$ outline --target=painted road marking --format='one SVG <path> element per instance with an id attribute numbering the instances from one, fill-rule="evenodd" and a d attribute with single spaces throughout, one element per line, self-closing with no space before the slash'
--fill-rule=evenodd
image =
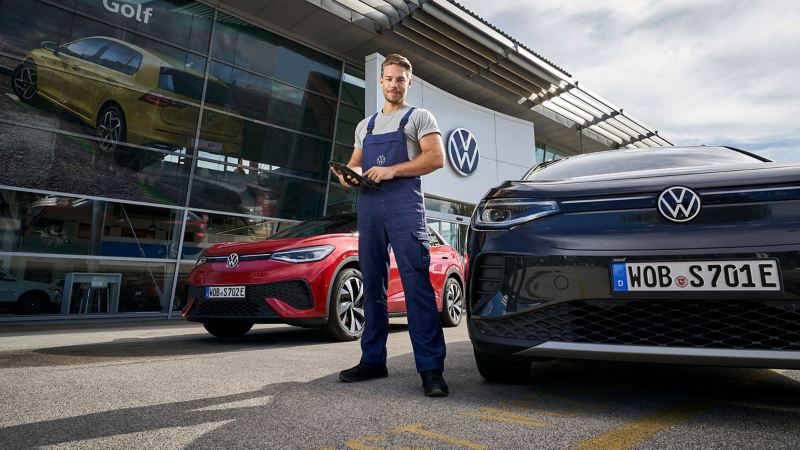
<path id="1" fill-rule="evenodd" d="M 385 442 L 385 436 L 363 436 L 358 438 L 351 440 L 346 441 L 346 446 L 351 449 L 356 450 L 385 450 L 385 447 L 381 447 L 373 446 L 367 444 L 364 442 Z"/>
<path id="2" fill-rule="evenodd" d="M 500 402 L 499 405 L 504 408 L 517 410 L 532 414 L 537 414 L 556 417 L 561 416 L 577 416 L 584 414 L 581 412 L 571 411 L 557 412 L 545 409 L 537 408 L 523 405 L 532 403 L 534 402 L 516 401 L 508 401 L 504 402 Z"/>
<path id="3" fill-rule="evenodd" d="M 590 450 L 598 449 L 607 450 L 616 449 L 620 450 L 627 449 L 664 430 L 684 421 L 709 409 L 716 404 L 718 400 L 702 399 L 690 399 L 675 404 L 639 419 L 627 423 L 617 428 L 595 437 L 585 440 L 570 448 L 574 450 Z"/>
<path id="4" fill-rule="evenodd" d="M 394 434 L 407 433 L 412 433 L 434 440 L 465 448 L 476 450 L 485 450 L 487 446 L 464 439 L 444 434 L 433 432 L 425 429 L 423 423 L 414 423 L 388 430 L 388 433 Z"/>
<path id="5" fill-rule="evenodd" d="M 683 422 L 710 409 L 719 404 L 725 402 L 724 398 L 705 396 L 701 398 L 691 398 L 679 402 L 641 418 L 624 424 L 607 432 L 580 442 L 569 449 L 573 450 L 621 450 L 628 449 L 638 444 L 660 432 Z M 770 378 L 777 373 L 767 370 L 734 381 L 738 384 L 753 384 Z"/>
<path id="6" fill-rule="evenodd" d="M 542 428 L 546 426 L 546 424 L 535 419 L 508 411 L 496 408 L 482 406 L 479 409 L 484 412 L 465 412 L 459 413 L 459 415 L 469 417 L 493 421 L 529 426 L 537 428 Z"/>

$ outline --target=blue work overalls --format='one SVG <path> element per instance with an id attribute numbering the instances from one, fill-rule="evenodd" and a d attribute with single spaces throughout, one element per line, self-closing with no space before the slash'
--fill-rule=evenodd
<path id="1" fill-rule="evenodd" d="M 361 342 L 362 354 L 361 363 L 385 364 L 387 359 L 386 344 L 389 329 L 388 322 L 387 295 L 390 262 L 388 245 L 393 249 L 405 294 L 409 331 L 414 353 L 417 371 L 442 370 L 445 356 L 445 344 L 435 300 L 435 295 L 429 276 L 430 251 L 420 177 L 402 177 L 380 182 L 377 191 L 362 187 L 359 193 L 357 215 L 359 238 L 359 259 L 364 281 L 365 303 L 365 324 Z M 411 108 L 403 117 L 396 131 L 378 135 L 372 135 L 377 113 L 370 118 L 362 148 L 362 167 L 365 172 L 375 165 L 389 166 L 409 161 L 404 128 L 415 108 Z"/>

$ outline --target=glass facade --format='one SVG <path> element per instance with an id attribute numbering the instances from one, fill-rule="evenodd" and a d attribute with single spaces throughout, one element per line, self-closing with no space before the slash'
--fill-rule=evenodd
<path id="1" fill-rule="evenodd" d="M 536 141 L 536 149 L 535 154 L 536 160 L 536 164 L 543 162 L 561 159 L 567 156 L 567 153 L 559 149 L 540 141 Z"/>
<path id="2" fill-rule="evenodd" d="M 364 72 L 330 56 L 260 28 L 205 4 L 181 0 L 158 0 L 134 3 L 97 0 L 0 0 L 0 85 L 5 86 L 0 102 L 0 236 L 0 321 L 24 317 L 138 314 L 176 315 L 182 306 L 183 285 L 200 252 L 216 242 L 261 240 L 295 221 L 355 210 L 355 192 L 331 183 L 327 163 L 330 159 L 346 162 L 352 149 L 354 128 L 364 115 Z"/>

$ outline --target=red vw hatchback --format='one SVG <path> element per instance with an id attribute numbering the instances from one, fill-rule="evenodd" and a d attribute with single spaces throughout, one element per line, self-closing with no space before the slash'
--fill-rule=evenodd
<path id="1" fill-rule="evenodd" d="M 188 320 L 203 323 L 208 332 L 219 337 L 242 336 L 256 323 L 283 323 L 305 327 L 320 327 L 337 340 L 354 340 L 360 337 L 364 323 L 362 274 L 359 269 L 356 215 L 338 215 L 299 223 L 260 242 L 216 244 L 206 250 L 200 257 L 188 280 L 186 296 L 187 302 L 182 314 Z M 464 303 L 463 289 L 464 277 L 463 259 L 434 231 L 429 229 L 431 252 L 430 279 L 436 293 L 437 307 L 441 308 L 441 321 L 444 326 L 457 326 L 461 321 Z M 405 316 L 404 293 L 396 264 L 392 253 L 387 297 L 390 316 Z"/>

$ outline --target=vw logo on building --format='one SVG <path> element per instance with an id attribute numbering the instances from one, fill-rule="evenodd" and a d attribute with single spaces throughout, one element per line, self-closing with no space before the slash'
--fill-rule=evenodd
<path id="1" fill-rule="evenodd" d="M 235 253 L 233 253 L 228 256 L 227 261 L 226 263 L 228 268 L 234 268 L 238 265 L 239 261 L 239 255 Z"/>
<path id="2" fill-rule="evenodd" d="M 448 153 L 448 158 L 452 167 L 461 175 L 466 176 L 472 175 L 477 169 L 479 162 L 479 151 L 477 142 L 471 132 L 463 128 L 456 128 L 449 136 L 447 145 Z"/>
<path id="3" fill-rule="evenodd" d="M 695 192 L 688 188 L 680 186 L 677 186 L 668 188 L 659 195 L 657 206 L 660 213 L 667 219 L 671 221 L 680 223 L 689 221 L 693 219 L 699 214 L 701 207 L 701 202 L 700 198 Z"/>

